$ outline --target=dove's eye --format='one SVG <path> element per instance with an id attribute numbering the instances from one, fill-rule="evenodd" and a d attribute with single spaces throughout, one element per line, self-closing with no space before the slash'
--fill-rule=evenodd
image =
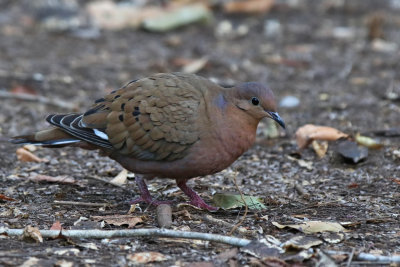
<path id="1" fill-rule="evenodd" d="M 251 100 L 252 104 L 256 106 L 259 105 L 259 99 L 257 97 L 253 97 Z"/>

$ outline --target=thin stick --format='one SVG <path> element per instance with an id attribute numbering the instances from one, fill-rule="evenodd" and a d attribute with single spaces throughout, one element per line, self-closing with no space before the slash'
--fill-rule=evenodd
<path id="1" fill-rule="evenodd" d="M 160 229 L 155 228 L 151 229 L 142 229 L 120 230 L 95 230 L 97 229 L 89 230 L 62 230 L 61 235 L 66 237 L 75 238 L 94 238 L 99 239 L 121 237 L 130 237 L 145 236 L 152 237 L 156 236 L 161 237 L 184 238 L 218 242 L 234 246 L 242 247 L 248 245 L 251 241 L 251 240 L 221 235 L 196 232 L 178 231 L 166 229 Z M 6 234 L 10 236 L 22 236 L 24 229 L 14 229 L 0 228 L 0 234 Z M 60 235 L 60 231 L 56 230 L 40 230 L 41 236 L 55 238 Z"/>
<path id="2" fill-rule="evenodd" d="M 77 107 L 75 104 L 63 101 L 59 99 L 50 99 L 46 97 L 42 96 L 27 94 L 16 94 L 1 90 L 0 91 L 0 98 L 11 99 L 21 100 L 26 101 L 36 102 L 61 108 L 72 110 L 76 109 Z"/>
<path id="3" fill-rule="evenodd" d="M 347 267 L 349 267 L 351 263 L 354 256 L 355 250 L 355 248 L 353 247 L 348 259 L 346 266 Z"/>
<path id="4" fill-rule="evenodd" d="M 390 256 L 376 255 L 362 252 L 357 255 L 356 252 L 352 259 L 355 259 L 359 261 L 369 261 L 367 262 L 363 262 L 362 264 L 369 264 L 368 262 L 380 263 L 391 263 L 389 262 L 396 263 L 400 263 L 400 256 L 396 255 L 394 256 Z M 331 255 L 335 255 L 348 254 L 348 252 L 337 251 L 333 251 L 331 250 L 329 251 L 324 251 L 328 254 Z M 354 260 L 353 263 L 355 263 Z"/>
<path id="5" fill-rule="evenodd" d="M 247 204 L 245 200 L 242 192 L 237 184 L 236 178 L 237 174 L 236 173 L 233 180 L 237 190 L 239 191 L 241 198 L 245 206 L 245 210 L 244 215 L 243 215 L 241 220 L 236 224 L 228 234 L 228 235 L 232 235 L 235 230 L 243 223 L 246 217 L 248 212 L 248 208 Z"/>
<path id="6" fill-rule="evenodd" d="M 217 224 L 218 225 L 227 227 L 232 228 L 236 226 L 232 224 L 220 219 L 215 218 L 210 215 L 207 214 L 202 217 L 199 216 L 199 219 L 200 218 L 211 223 Z M 249 234 L 254 235 L 255 233 L 255 231 L 248 230 L 242 227 L 237 227 L 235 230 L 240 233 L 243 234 Z M 196 216 L 195 216 L 196 218 L 198 217 Z"/>
<path id="7" fill-rule="evenodd" d="M 115 204 L 103 203 L 94 203 L 84 202 L 66 201 L 60 201 L 54 200 L 53 203 L 53 205 L 73 205 L 78 206 L 95 207 L 111 207 L 116 206 Z"/>

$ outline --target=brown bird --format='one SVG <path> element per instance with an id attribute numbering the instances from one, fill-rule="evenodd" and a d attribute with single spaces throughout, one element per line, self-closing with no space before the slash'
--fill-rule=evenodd
<path id="1" fill-rule="evenodd" d="M 272 91 L 261 83 L 253 82 L 243 83 L 231 88 L 224 88 L 204 78 L 193 74 L 173 73 L 171 74 L 156 74 L 149 77 L 134 81 L 96 101 L 90 109 L 82 114 L 49 115 L 46 120 L 55 127 L 28 135 L 15 137 L 10 141 L 17 144 L 34 144 L 50 147 L 74 146 L 86 149 L 98 149 L 104 154 L 115 160 L 128 170 L 136 174 L 135 179 L 141 193 L 132 203 L 144 202 L 156 205 L 164 202 L 152 200 L 144 180 L 157 177 L 175 179 L 178 186 L 190 199 L 190 203 L 197 207 L 210 210 L 217 209 L 206 204 L 202 198 L 192 189 L 186 185 L 187 179 L 216 173 L 228 167 L 253 144 L 258 124 L 263 117 L 272 118 L 284 128 L 285 124 L 276 111 L 276 105 Z"/>

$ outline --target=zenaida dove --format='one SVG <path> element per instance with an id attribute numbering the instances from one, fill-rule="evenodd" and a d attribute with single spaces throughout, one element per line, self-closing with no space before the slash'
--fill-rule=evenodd
<path id="1" fill-rule="evenodd" d="M 156 205 L 164 202 L 152 200 L 144 180 L 155 178 L 174 178 L 178 186 L 190 199 L 190 204 L 203 209 L 216 210 L 211 206 L 207 205 L 197 193 L 186 185 L 187 179 L 216 173 L 228 167 L 253 144 L 258 124 L 262 118 L 269 117 L 284 127 L 284 123 L 276 111 L 276 105 L 272 91 L 261 83 L 251 82 L 243 83 L 231 88 L 224 88 L 206 79 L 196 75 L 179 73 L 165 74 L 160 73 L 132 82 L 96 101 L 90 109 L 82 114 L 49 115 L 46 120 L 55 127 L 28 135 L 15 137 L 10 141 L 17 144 L 34 144 L 50 147 L 74 146 L 86 149 L 98 149 L 104 154 L 115 160 L 128 170 L 136 174 L 136 181 L 142 195 L 131 203 L 145 202 Z"/>

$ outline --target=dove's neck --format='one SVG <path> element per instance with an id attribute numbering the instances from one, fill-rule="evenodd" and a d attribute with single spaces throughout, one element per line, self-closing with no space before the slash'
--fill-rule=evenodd
<path id="1" fill-rule="evenodd" d="M 229 99 L 229 98 L 220 94 L 215 99 L 216 113 L 214 125 L 215 133 L 219 142 L 221 149 L 235 159 L 241 155 L 253 145 L 256 135 L 256 131 L 259 121 L 259 120 L 252 117 L 236 107 Z"/>

